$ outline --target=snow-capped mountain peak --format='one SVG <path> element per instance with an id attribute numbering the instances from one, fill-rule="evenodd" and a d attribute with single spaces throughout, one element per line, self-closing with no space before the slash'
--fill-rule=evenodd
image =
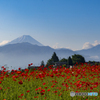
<path id="1" fill-rule="evenodd" d="M 6 44 L 6 45 L 11 44 L 21 43 L 26 42 L 30 43 L 34 45 L 43 46 L 43 45 L 33 38 L 29 35 L 24 35 L 22 36 L 17 38 Z"/>

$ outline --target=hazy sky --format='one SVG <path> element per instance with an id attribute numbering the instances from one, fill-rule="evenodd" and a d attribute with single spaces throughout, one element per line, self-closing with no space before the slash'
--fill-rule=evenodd
<path id="1" fill-rule="evenodd" d="M 94 46 L 100 44 L 100 0 L 0 0 L 0 45 L 2 45 L 11 41 L 23 35 L 29 35 L 31 36 L 42 44 L 46 46 L 49 46 L 53 48 L 68 48 L 72 50 L 75 50 L 86 49 Z"/>

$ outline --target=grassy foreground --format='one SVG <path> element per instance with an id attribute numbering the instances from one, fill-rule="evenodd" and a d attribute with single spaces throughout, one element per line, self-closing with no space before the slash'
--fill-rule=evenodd
<path id="1" fill-rule="evenodd" d="M 36 70 L 34 69 L 31 71 L 30 72 L 27 68 L 23 73 L 19 67 L 18 71 L 14 69 L 12 73 L 7 74 L 8 71 L 5 72 L 4 70 L 5 70 L 4 66 L 2 66 L 3 70 L 2 69 L 2 74 L 0 74 L 0 100 L 100 100 L 100 66 L 94 65 L 96 66 L 91 66 L 86 64 L 86 63 L 84 64 L 78 65 L 73 68 L 67 68 L 63 67 L 57 68 L 54 69 L 52 65 L 50 66 L 49 67 L 49 71 L 46 67 L 42 68 L 44 66 L 40 66 L 40 68 Z M 78 92 L 98 92 L 98 96 L 77 96 L 71 97 L 70 94 L 71 91 Z"/>

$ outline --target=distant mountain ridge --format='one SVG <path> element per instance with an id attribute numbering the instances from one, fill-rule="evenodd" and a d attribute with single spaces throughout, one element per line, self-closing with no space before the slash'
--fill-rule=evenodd
<path id="1" fill-rule="evenodd" d="M 94 56 L 98 55 L 96 56 L 100 56 L 100 52 L 99 54 L 100 50 L 100 44 L 97 45 L 93 47 L 88 49 L 79 50 L 75 51 L 81 54 L 84 54 Z"/>
<path id="2" fill-rule="evenodd" d="M 40 46 L 36 45 L 26 42 L 21 42 L 23 43 L 9 44 L 8 44 L 2 47 L 0 47 L 0 53 L 6 54 L 10 54 L 10 53 L 17 56 L 17 55 L 21 55 L 19 56 L 24 55 L 30 54 L 30 55 L 34 54 L 34 55 L 42 53 L 46 53 L 46 51 L 50 52 L 48 51 L 52 50 L 50 51 L 54 50 L 48 46 Z M 45 50 L 46 48 L 47 50 Z M 40 51 L 41 51 L 41 52 L 40 53 Z"/>
<path id="3" fill-rule="evenodd" d="M 8 44 L 2 47 L 0 47 L 0 53 L 3 54 L 10 55 L 14 55 L 18 56 L 19 54 L 19 56 L 30 55 L 36 55 L 34 56 L 39 55 L 37 56 L 41 55 L 45 55 L 43 56 L 51 54 L 49 55 L 52 56 L 53 52 L 56 52 L 59 57 L 65 57 L 65 58 L 72 55 L 77 54 L 79 54 L 85 57 L 88 57 L 88 60 L 90 56 L 94 56 L 96 53 L 96 55 L 100 55 L 98 52 L 97 52 L 93 54 L 89 55 L 89 53 L 94 52 L 94 47 L 92 51 L 92 49 L 93 48 L 85 50 L 75 51 L 68 49 L 63 48 L 61 49 L 54 49 L 48 46 L 40 46 L 31 44 L 27 42 L 21 42 L 23 43 L 9 44 Z M 98 46 L 99 47 L 100 49 L 100 46 Z"/>

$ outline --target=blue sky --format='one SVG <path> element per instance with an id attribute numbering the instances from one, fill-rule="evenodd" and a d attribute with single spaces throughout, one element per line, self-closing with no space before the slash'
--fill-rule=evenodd
<path id="1" fill-rule="evenodd" d="M 75 51 L 76 50 L 87 49 L 97 45 L 100 44 L 100 0 L 0 0 L 0 45 L 3 45 L 23 35 L 29 35 L 41 43 L 45 46 L 49 46 L 53 48 L 67 48 Z"/>

